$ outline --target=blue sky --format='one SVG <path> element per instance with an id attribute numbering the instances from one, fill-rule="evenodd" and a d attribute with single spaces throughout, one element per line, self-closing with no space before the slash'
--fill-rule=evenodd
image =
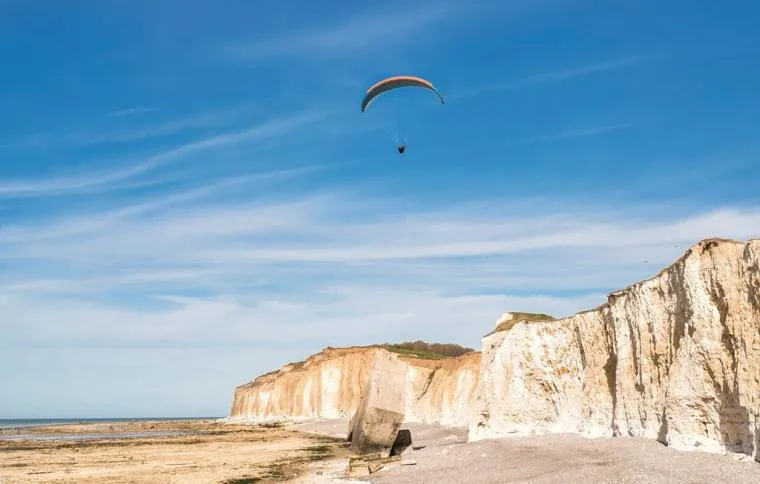
<path id="1" fill-rule="evenodd" d="M 0 161 L 0 418 L 226 415 L 235 385 L 326 347 L 417 339 L 476 346 L 503 311 L 543 311 L 560 317 L 604 302 L 606 293 L 652 275 L 700 239 L 715 236 L 745 239 L 760 235 L 760 172 L 757 128 L 760 124 L 760 36 L 755 25 L 760 9 L 754 2 L 671 2 L 511 1 L 385 2 L 368 8 L 363 2 L 255 1 L 89 1 L 43 2 L 0 0 Z M 363 114 L 358 107 L 367 86 L 395 73 L 429 78 L 448 100 L 442 107 L 428 91 L 411 89 L 383 95 Z M 395 152 L 394 126 L 402 128 L 409 148 L 403 158 Z"/>

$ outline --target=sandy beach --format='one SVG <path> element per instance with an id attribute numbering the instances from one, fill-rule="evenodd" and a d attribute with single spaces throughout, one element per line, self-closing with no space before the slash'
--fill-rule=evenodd
<path id="1" fill-rule="evenodd" d="M 292 480 L 305 471 L 308 463 L 346 454 L 340 439 L 297 432 L 288 428 L 251 425 L 234 425 L 212 420 L 146 421 L 98 424 L 64 425 L 17 429 L 3 429 L 0 433 L 0 484 L 40 482 L 61 483 L 77 482 L 98 483 L 242 483 Z"/>
<path id="2" fill-rule="evenodd" d="M 239 424 L 213 420 L 155 421 L 70 425 L 0 430 L 0 483 L 44 482 L 57 483 L 215 483 L 239 484 L 264 482 L 325 483 L 480 483 L 564 483 L 568 482 L 601 483 L 760 483 L 760 465 L 740 456 L 676 451 L 651 440 L 636 438 L 590 439 L 564 434 L 466 442 L 467 429 L 415 423 L 404 424 L 412 433 L 414 445 L 402 454 L 407 465 L 383 470 L 370 476 L 345 479 L 344 472 L 350 453 L 345 442 L 346 421 L 342 420 L 318 420 L 270 425 Z"/>

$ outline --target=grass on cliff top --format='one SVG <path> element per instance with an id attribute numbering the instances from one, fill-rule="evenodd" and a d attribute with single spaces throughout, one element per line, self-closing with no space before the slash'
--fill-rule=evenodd
<path id="1" fill-rule="evenodd" d="M 513 317 L 510 320 L 503 322 L 486 335 L 487 336 L 503 331 L 508 331 L 518 323 L 521 322 L 536 322 L 551 321 L 557 319 L 552 316 L 546 314 L 536 313 L 512 312 Z"/>
<path id="2" fill-rule="evenodd" d="M 454 344 L 429 343 L 419 340 L 412 342 L 406 342 L 395 344 L 386 343 L 379 346 L 393 352 L 406 356 L 432 360 L 452 358 L 474 351 L 473 349 Z M 299 370 L 305 365 L 306 360 L 287 363 L 289 364 L 284 366 L 291 366 L 293 370 Z M 278 373 L 278 369 L 262 376 Z M 324 349 L 330 349 L 333 347 L 328 347 Z"/>
<path id="3" fill-rule="evenodd" d="M 404 356 L 414 357 L 424 359 L 429 359 L 433 360 L 444 359 L 449 358 L 449 357 L 432 352 L 426 351 L 418 351 L 394 347 L 390 346 L 385 346 L 386 349 L 392 352 L 397 353 Z"/>
<path id="4" fill-rule="evenodd" d="M 435 360 L 439 359 L 454 358 L 465 354 L 474 351 L 473 349 L 454 344 L 427 343 L 423 341 L 419 340 L 412 342 L 405 342 L 397 344 L 386 343 L 381 346 L 389 351 L 397 353 L 401 355 L 425 359 L 431 359 Z"/>

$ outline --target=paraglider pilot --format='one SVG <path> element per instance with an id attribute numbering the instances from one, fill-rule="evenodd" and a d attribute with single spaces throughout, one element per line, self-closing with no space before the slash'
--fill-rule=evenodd
<path id="1" fill-rule="evenodd" d="M 430 81 L 414 76 L 405 76 L 392 76 L 384 79 L 370 87 L 367 91 L 361 103 L 361 112 L 365 112 L 371 102 L 380 95 L 386 92 L 400 88 L 415 87 L 421 87 L 429 90 L 436 94 L 440 100 L 442 104 L 446 103 L 443 97 L 435 88 Z M 402 143 L 397 146 L 397 151 L 403 155 L 407 146 Z"/>

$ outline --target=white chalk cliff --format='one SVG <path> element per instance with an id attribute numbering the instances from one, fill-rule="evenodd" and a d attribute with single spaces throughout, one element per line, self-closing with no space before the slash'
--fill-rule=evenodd
<path id="1" fill-rule="evenodd" d="M 711 238 L 692 247 L 679 260 L 650 279 L 609 295 L 607 302 L 594 309 L 555 321 L 518 313 L 504 315 L 495 331 L 483 338 L 482 354 L 475 352 L 454 359 L 428 360 L 398 356 L 405 362 L 406 420 L 468 426 L 471 440 L 550 432 L 569 432 L 592 436 L 644 436 L 681 449 L 742 452 L 760 462 L 760 239 L 745 243 Z M 236 389 L 230 417 L 234 419 L 259 420 L 283 418 L 350 417 L 356 408 L 376 355 L 384 348 L 327 349 L 301 363 L 261 377 Z"/>
<path id="2" fill-rule="evenodd" d="M 259 377 L 249 383 L 236 388 L 229 418 L 233 420 L 261 421 L 279 419 L 350 418 L 357 408 L 375 360 L 379 357 L 396 358 L 405 364 L 405 379 L 397 383 L 404 386 L 406 407 L 404 420 L 466 427 L 474 417 L 472 404 L 478 385 L 480 362 L 480 352 L 471 352 L 456 358 L 433 360 L 398 355 L 380 347 L 355 347 L 351 348 L 328 348 L 298 364 L 284 366 L 279 370 Z"/>
<path id="3" fill-rule="evenodd" d="M 539 322 L 508 321 L 511 328 L 488 335 L 483 340 L 481 375 L 477 402 L 479 417 L 470 424 L 470 439 L 550 432 L 570 432 L 593 436 L 644 436 L 677 448 L 742 452 L 760 461 L 760 259 L 760 239 L 745 243 L 715 239 L 703 241 L 687 251 L 677 262 L 650 279 L 609 295 L 608 302 L 592 310 L 559 320 Z"/>

